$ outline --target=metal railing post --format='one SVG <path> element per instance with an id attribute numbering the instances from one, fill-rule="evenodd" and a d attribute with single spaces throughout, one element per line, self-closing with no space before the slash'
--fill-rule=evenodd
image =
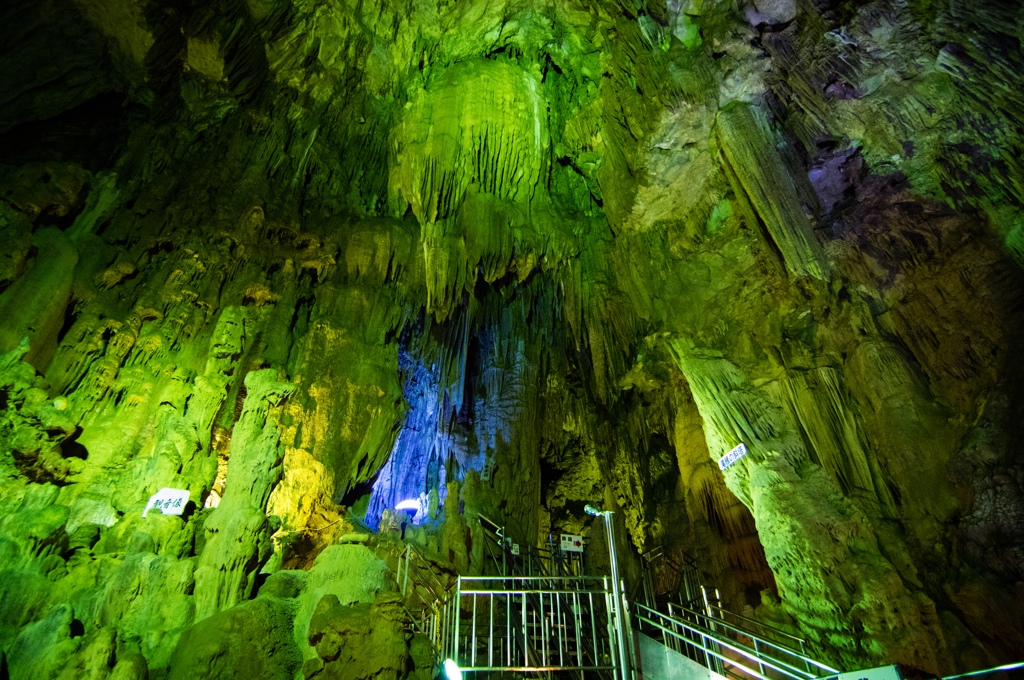
<path id="1" fill-rule="evenodd" d="M 452 602 L 453 602 L 453 615 L 454 619 L 452 625 L 452 636 L 453 642 L 451 658 L 458 664 L 458 656 L 459 644 L 458 639 L 460 624 L 460 605 L 461 577 L 459 577 L 456 583 L 456 587 Z"/>
<path id="2" fill-rule="evenodd" d="M 407 592 L 409 576 L 411 549 L 409 546 L 406 546 L 405 555 L 405 570 L 403 583 L 402 590 L 403 597 L 407 596 Z"/>
<path id="3" fill-rule="evenodd" d="M 523 666 L 529 666 L 528 651 L 528 634 L 527 621 L 526 598 L 525 591 L 520 595 L 522 604 L 521 609 L 522 643 L 523 651 Z"/>
<path id="4" fill-rule="evenodd" d="M 622 611 L 624 600 L 620 587 L 615 549 L 614 532 L 611 511 L 604 511 L 604 517 L 608 535 L 612 585 L 612 591 L 614 607 L 615 622 L 621 667 L 622 671 L 621 676 L 622 680 L 628 680 L 630 673 L 626 648 L 626 633 L 624 629 L 625 618 Z"/>
<path id="5" fill-rule="evenodd" d="M 470 667 L 476 667 L 476 623 L 477 595 L 473 594 L 473 599 L 470 638 Z"/>

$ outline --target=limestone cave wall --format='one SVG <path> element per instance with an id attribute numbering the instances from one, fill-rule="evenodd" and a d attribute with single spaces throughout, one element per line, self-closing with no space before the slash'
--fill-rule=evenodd
<path id="1" fill-rule="evenodd" d="M 938 675 L 1019 660 L 1024 649 L 1024 272 L 1024 79 L 1021 72 L 1024 7 L 994 0 L 329 0 L 11 0 L 0 9 L 0 636 L 4 678 L 432 678 L 432 660 L 421 636 L 408 637 L 393 572 L 399 535 L 421 547 L 441 578 L 488 569 L 478 515 L 500 522 L 515 540 L 541 545 L 552 532 L 586 535 L 594 570 L 605 567 L 608 545 L 584 504 L 614 508 L 620 561 L 631 585 L 647 550 L 690 554 L 730 607 L 808 637 L 816 654 L 849 669 L 896 662 Z M 189 491 L 182 516 L 142 511 L 162 487 Z M 751 452 L 722 473 L 716 461 L 740 442 Z"/>

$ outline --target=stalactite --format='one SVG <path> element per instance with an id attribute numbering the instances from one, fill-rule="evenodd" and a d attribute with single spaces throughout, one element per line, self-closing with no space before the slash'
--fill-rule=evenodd
<path id="1" fill-rule="evenodd" d="M 823 279 L 828 278 L 828 268 L 820 246 L 800 205 L 793 182 L 775 149 L 775 144 L 763 113 L 759 109 L 741 105 L 721 110 L 717 119 L 717 133 L 734 191 L 743 206 L 747 206 L 746 214 L 752 228 L 763 227 L 770 246 L 777 250 L 785 268 L 795 274 Z"/>

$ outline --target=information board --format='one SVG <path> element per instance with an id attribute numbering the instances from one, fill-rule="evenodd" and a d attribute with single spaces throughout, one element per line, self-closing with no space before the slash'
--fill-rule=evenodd
<path id="1" fill-rule="evenodd" d="M 741 443 L 722 457 L 718 462 L 721 470 L 724 471 L 738 460 L 747 454 L 748 451 L 745 445 Z"/>
<path id="2" fill-rule="evenodd" d="M 142 515 L 145 519 L 147 512 L 151 509 L 159 509 L 164 515 L 181 515 L 183 512 L 188 501 L 190 494 L 189 490 L 181 490 L 169 488 L 163 488 L 151 496 Z"/>
<path id="3" fill-rule="evenodd" d="M 560 547 L 562 552 L 583 552 L 583 541 L 582 536 L 563 534 L 561 534 Z"/>

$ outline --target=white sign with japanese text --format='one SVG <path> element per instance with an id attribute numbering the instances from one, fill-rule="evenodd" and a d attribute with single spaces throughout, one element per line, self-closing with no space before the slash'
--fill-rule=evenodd
<path id="1" fill-rule="evenodd" d="M 181 515 L 183 512 L 188 501 L 190 494 L 189 490 L 181 490 L 169 488 L 163 488 L 151 496 L 141 517 L 145 518 L 147 513 L 151 509 L 159 509 L 164 515 Z"/>
<path id="2" fill-rule="evenodd" d="M 733 464 L 748 453 L 748 451 L 745 445 L 741 443 L 722 457 L 718 462 L 721 470 L 724 471 Z"/>
<path id="3" fill-rule="evenodd" d="M 583 552 L 583 543 L 582 536 L 563 534 L 561 534 L 560 547 L 562 552 Z"/>

